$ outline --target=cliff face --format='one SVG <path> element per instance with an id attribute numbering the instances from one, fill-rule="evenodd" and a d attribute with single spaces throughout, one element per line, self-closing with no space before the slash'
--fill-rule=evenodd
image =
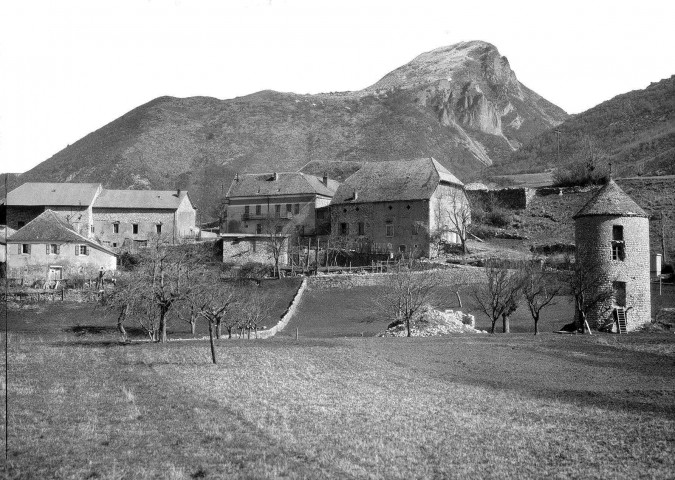
<path id="1" fill-rule="evenodd" d="M 498 159 L 506 158 L 525 141 L 566 118 L 566 114 L 525 87 L 518 81 L 507 60 L 491 45 L 484 42 L 466 42 L 428 52 L 390 73 L 374 85 L 361 91 L 307 95 L 266 91 L 228 100 L 203 97 L 183 98 L 161 97 L 135 109 L 76 142 L 20 177 L 20 181 L 56 181 L 101 182 L 112 188 L 180 188 L 189 190 L 194 201 L 207 215 L 236 172 L 305 170 L 316 173 L 326 170 L 338 180 L 363 162 L 432 156 L 461 178 L 473 174 Z"/>

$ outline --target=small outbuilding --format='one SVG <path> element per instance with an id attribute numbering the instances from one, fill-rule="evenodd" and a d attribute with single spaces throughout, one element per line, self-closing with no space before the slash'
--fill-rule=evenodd
<path id="1" fill-rule="evenodd" d="M 634 330 L 651 321 L 649 215 L 629 197 L 611 178 L 574 216 L 577 262 L 583 262 L 587 270 L 599 269 L 601 280 L 594 288 L 601 289 L 612 289 L 611 299 L 598 303 L 586 317 L 591 328 L 603 328 L 614 323 L 619 309 L 625 310 L 625 319 L 626 331 Z"/>

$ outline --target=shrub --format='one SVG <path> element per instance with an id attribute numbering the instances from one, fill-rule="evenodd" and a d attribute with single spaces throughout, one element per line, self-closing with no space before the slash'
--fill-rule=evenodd
<path id="1" fill-rule="evenodd" d="M 503 210 L 499 209 L 494 209 L 486 215 L 485 219 L 485 223 L 492 225 L 499 228 L 504 228 L 510 225 L 512 220 L 512 216 L 507 212 Z"/>
<path id="2" fill-rule="evenodd" d="M 274 266 L 258 262 L 248 262 L 242 265 L 238 275 L 242 278 L 256 278 L 269 277 L 273 276 L 274 272 Z"/>
<path id="3" fill-rule="evenodd" d="M 140 263 L 141 259 L 140 255 L 132 253 L 128 251 L 122 251 L 118 257 L 118 266 L 123 270 L 132 270 Z"/>

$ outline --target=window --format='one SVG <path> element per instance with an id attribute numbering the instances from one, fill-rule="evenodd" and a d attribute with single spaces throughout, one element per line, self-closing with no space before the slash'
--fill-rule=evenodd
<path id="1" fill-rule="evenodd" d="M 348 223 L 342 222 L 341 224 L 340 222 L 340 227 L 339 232 L 340 230 L 340 235 L 348 235 L 349 231 L 349 227 Z"/>
<path id="2" fill-rule="evenodd" d="M 292 204 L 286 204 L 286 212 L 287 214 L 291 214 L 292 212 Z"/>
<path id="3" fill-rule="evenodd" d="M 275 225 L 275 233 L 277 234 L 281 234 L 282 232 L 282 227 L 281 225 L 277 225 L 276 227 Z"/>
<path id="4" fill-rule="evenodd" d="M 294 205 L 294 214 L 299 214 L 300 206 L 300 205 L 301 204 L 297 203 L 295 204 Z"/>
<path id="5" fill-rule="evenodd" d="M 279 204 L 280 205 L 275 205 L 275 215 L 276 217 L 280 217 L 281 215 L 281 205 Z"/>
<path id="6" fill-rule="evenodd" d="M 261 234 L 262 232 L 262 224 L 256 224 L 256 234 Z"/>
<path id="7" fill-rule="evenodd" d="M 139 225 L 137 224 L 132 224 L 132 234 L 138 234 L 139 229 Z"/>
<path id="8" fill-rule="evenodd" d="M 94 225 L 91 225 L 90 228 L 91 233 L 94 233 L 95 232 L 95 228 Z"/>
<path id="9" fill-rule="evenodd" d="M 157 224 L 156 227 L 156 232 L 157 234 L 161 234 L 162 232 L 162 224 Z"/>
<path id="10" fill-rule="evenodd" d="M 20 254 L 30 255 L 31 251 L 31 245 L 29 244 L 22 244 L 19 246 L 19 250 Z"/>
<path id="11" fill-rule="evenodd" d="M 358 235 L 360 236 L 364 236 L 365 234 L 365 226 L 364 222 L 358 222 Z"/>
<path id="12" fill-rule="evenodd" d="M 255 239 L 254 239 L 252 240 L 251 241 L 251 246 L 252 252 L 254 252 L 255 253 L 257 249 L 257 243 Z"/>
<path id="13" fill-rule="evenodd" d="M 262 214 L 262 206 L 260 205 L 256 205 L 255 208 L 255 214 L 259 216 Z"/>
<path id="14" fill-rule="evenodd" d="M 612 260 L 619 261 L 625 261 L 625 248 L 623 226 L 617 225 L 612 226 L 612 240 L 611 244 L 612 254 Z"/>
<path id="15" fill-rule="evenodd" d="M 113 223 L 112 225 L 114 235 L 119 233 L 119 223 Z"/>
<path id="16" fill-rule="evenodd" d="M 418 223 L 413 223 L 412 228 L 412 235 L 418 235 L 420 227 Z"/>
<path id="17" fill-rule="evenodd" d="M 60 249 L 58 244 L 47 244 L 46 247 L 46 251 L 47 255 L 55 255 L 59 254 L 60 250 Z"/>
<path id="18" fill-rule="evenodd" d="M 248 205 L 247 204 L 244 208 L 244 215 L 245 217 L 249 217 L 250 213 L 250 206 Z"/>
<path id="19" fill-rule="evenodd" d="M 88 245 L 76 245 L 75 248 L 75 254 L 78 255 L 89 255 Z"/>
<path id="20" fill-rule="evenodd" d="M 112 242 L 112 247 L 115 248 L 116 248 L 118 244 L 116 242 Z"/>
<path id="21" fill-rule="evenodd" d="M 388 237 L 393 237 L 394 235 L 394 227 L 393 223 L 390 222 L 392 221 L 388 221 L 385 226 L 385 236 Z"/>
<path id="22" fill-rule="evenodd" d="M 400 245 L 399 248 L 399 252 L 401 253 L 405 253 L 406 251 L 406 245 Z"/>

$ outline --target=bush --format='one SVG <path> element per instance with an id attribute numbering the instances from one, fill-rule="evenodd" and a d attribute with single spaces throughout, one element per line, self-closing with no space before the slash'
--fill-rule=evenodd
<path id="1" fill-rule="evenodd" d="M 140 255 L 132 253 L 128 251 L 122 251 L 118 257 L 118 263 L 119 267 L 123 270 L 132 270 L 140 263 L 141 259 Z"/>
<path id="2" fill-rule="evenodd" d="M 485 223 L 492 225 L 499 228 L 503 228 L 507 227 L 511 224 L 512 218 L 511 214 L 503 210 L 498 209 L 494 209 L 485 216 Z"/>
<path id="3" fill-rule="evenodd" d="M 238 275 L 242 278 L 256 278 L 269 277 L 273 276 L 274 272 L 274 266 L 258 262 L 248 262 L 242 265 Z"/>

